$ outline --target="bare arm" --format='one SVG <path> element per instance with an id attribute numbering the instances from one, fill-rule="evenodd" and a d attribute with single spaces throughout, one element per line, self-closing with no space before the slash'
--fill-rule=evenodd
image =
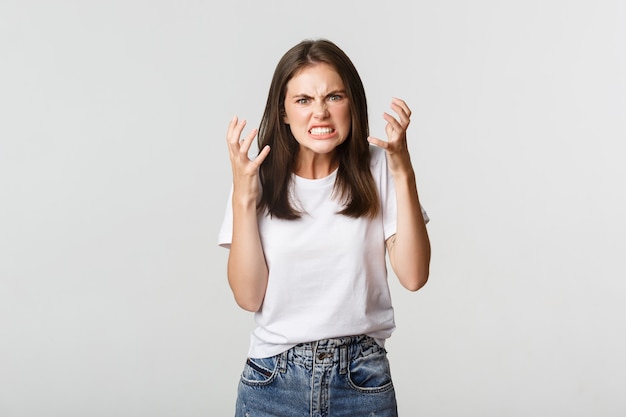
<path id="1" fill-rule="evenodd" d="M 426 284 L 429 275 L 430 253 L 430 244 L 420 205 L 415 176 L 407 145 L 406 130 L 410 122 L 411 111 L 403 100 L 393 98 L 391 107 L 398 115 L 398 120 L 385 112 L 384 117 L 387 122 L 386 131 L 388 138 L 386 142 L 372 137 L 368 139 L 371 143 L 385 149 L 390 171 L 393 177 L 396 190 L 397 208 L 397 232 L 386 241 L 391 266 L 404 287 L 412 291 L 416 291 Z"/>
<path id="2" fill-rule="evenodd" d="M 250 311 L 258 311 L 262 304 L 267 285 L 268 271 L 262 247 L 258 229 L 256 205 L 259 192 L 258 177 L 258 168 L 270 152 L 269 147 L 265 147 L 253 161 L 248 158 L 248 151 L 257 132 L 255 128 L 244 140 L 239 140 L 246 123 L 234 117 L 229 124 L 227 138 L 229 152 L 233 174 L 233 194 L 232 198 L 233 216 L 233 226 L 232 239 L 228 261 L 228 280 L 236 301 L 241 308 Z"/>

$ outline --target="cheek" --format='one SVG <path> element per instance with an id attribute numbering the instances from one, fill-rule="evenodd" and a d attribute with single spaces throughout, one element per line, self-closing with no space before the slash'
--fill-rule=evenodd
<path id="1" fill-rule="evenodd" d="M 305 119 L 305 114 L 301 111 L 296 110 L 298 109 L 286 109 L 285 111 L 285 115 L 283 119 L 286 124 L 295 125 L 302 124 Z"/>
<path id="2" fill-rule="evenodd" d="M 338 106 L 336 109 L 336 114 L 342 118 L 345 119 L 350 120 L 350 105 L 346 103 L 342 103 L 342 105 Z"/>
<path id="3" fill-rule="evenodd" d="M 351 127 L 351 115 L 349 107 L 348 109 L 344 109 L 341 113 L 340 118 L 342 121 L 346 129 L 350 129 Z"/>

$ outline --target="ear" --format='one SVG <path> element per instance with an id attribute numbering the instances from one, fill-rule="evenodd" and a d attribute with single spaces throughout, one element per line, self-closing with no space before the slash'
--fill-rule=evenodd
<path id="1" fill-rule="evenodd" d="M 283 119 L 283 122 L 287 125 L 289 125 L 289 120 L 283 107 L 280 112 L 281 115 Z"/>

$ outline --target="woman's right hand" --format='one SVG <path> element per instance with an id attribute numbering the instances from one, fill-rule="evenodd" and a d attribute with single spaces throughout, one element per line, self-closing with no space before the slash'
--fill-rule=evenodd
<path id="1" fill-rule="evenodd" d="M 249 311 L 258 311 L 262 304 L 267 286 L 268 270 L 259 234 L 256 205 L 259 192 L 259 167 L 270 152 L 269 146 L 265 146 L 256 158 L 250 160 L 248 154 L 251 144 L 257 133 L 257 129 L 252 130 L 242 141 L 241 135 L 246 123 L 235 116 L 231 121 L 228 128 L 227 141 L 233 173 L 233 192 L 232 199 L 233 223 L 232 238 L 228 261 L 228 280 L 236 300 L 241 307 Z"/>
<path id="2" fill-rule="evenodd" d="M 252 143 L 258 132 L 255 128 L 243 139 L 241 139 L 242 132 L 246 124 L 246 120 L 239 121 L 236 115 L 229 123 L 227 135 L 227 143 L 232 167 L 233 177 L 233 197 L 244 203 L 256 203 L 259 191 L 258 171 L 260 166 L 270 152 L 270 148 L 268 144 L 263 148 L 256 158 L 252 160 L 247 156 Z"/>

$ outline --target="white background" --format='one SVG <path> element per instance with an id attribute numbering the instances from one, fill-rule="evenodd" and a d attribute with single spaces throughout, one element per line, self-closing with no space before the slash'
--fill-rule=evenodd
<path id="1" fill-rule="evenodd" d="M 0 1 L 0 413 L 4 417 L 43 416 L 151 416 L 231 416 L 253 316 L 236 307 L 224 276 L 227 252 L 215 244 L 230 184 L 230 170 L 225 143 L 226 124 L 235 113 L 257 126 L 275 65 L 283 52 L 304 38 L 329 37 L 347 52 L 361 73 L 368 95 L 372 134 L 383 136 L 382 115 L 394 95 L 404 98 L 415 112 L 409 134 L 422 202 L 429 212 L 433 256 L 430 283 L 416 294 L 405 291 L 390 277 L 399 328 L 388 343 L 401 416 L 626 416 L 626 311 L 625 222 L 626 58 L 626 4 L 622 1 L 522 0 L 431 1 L 227 1 Z"/>

